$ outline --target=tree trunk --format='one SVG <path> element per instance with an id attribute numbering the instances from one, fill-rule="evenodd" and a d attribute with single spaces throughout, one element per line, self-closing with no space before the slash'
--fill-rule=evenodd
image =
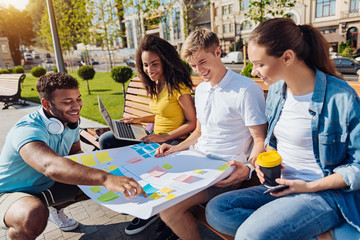
<path id="1" fill-rule="evenodd" d="M 89 96 L 91 94 L 88 81 L 87 79 L 86 81 L 88 92 Z"/>

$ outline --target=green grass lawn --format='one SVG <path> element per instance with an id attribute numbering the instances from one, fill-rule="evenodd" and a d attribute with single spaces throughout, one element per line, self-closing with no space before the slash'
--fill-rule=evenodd
<path id="1" fill-rule="evenodd" d="M 106 72 L 96 72 L 94 79 L 89 80 L 89 84 L 91 93 L 89 96 L 87 89 L 86 82 L 79 77 L 76 72 L 69 72 L 69 74 L 76 78 L 79 82 L 80 86 L 80 92 L 82 96 L 83 103 L 83 107 L 81 112 L 81 116 L 101 123 L 106 124 L 99 112 L 97 101 L 97 95 L 100 96 L 104 104 L 108 110 L 113 119 L 117 119 L 121 118 L 123 111 L 124 101 L 123 97 L 122 84 L 117 83 L 111 78 L 110 73 Z M 37 78 L 32 76 L 31 74 L 25 74 L 27 75 L 24 81 L 22 88 L 21 96 L 25 99 L 32 102 L 40 103 L 40 102 L 36 88 L 36 84 Z"/>

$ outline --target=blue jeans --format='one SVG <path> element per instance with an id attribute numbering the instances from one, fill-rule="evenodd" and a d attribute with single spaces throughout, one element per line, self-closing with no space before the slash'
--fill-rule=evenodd
<path id="1" fill-rule="evenodd" d="M 249 239 L 253 240 L 262 239 L 266 240 L 273 239 L 310 239 L 337 226 L 345 221 L 332 196 L 330 191 L 325 191 L 314 193 L 295 194 L 279 198 L 274 197 L 269 194 L 262 194 L 267 189 L 264 185 L 260 185 L 244 189 L 237 190 L 222 194 L 214 198 L 207 204 L 206 211 L 206 216 L 208 223 L 218 231 L 234 236 L 236 240 L 245 239 Z"/>

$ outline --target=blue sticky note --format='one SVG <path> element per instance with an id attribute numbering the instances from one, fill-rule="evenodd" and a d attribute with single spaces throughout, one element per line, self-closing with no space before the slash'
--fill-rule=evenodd
<path id="1" fill-rule="evenodd" d="M 136 152 L 141 155 L 147 153 L 141 148 L 139 149 L 137 149 Z"/>
<path id="2" fill-rule="evenodd" d="M 109 172 L 110 173 L 114 175 L 121 176 L 125 176 L 120 170 L 119 168 L 116 169 Z"/>
<path id="3" fill-rule="evenodd" d="M 140 148 L 141 147 L 137 145 L 133 145 L 129 148 L 135 149 L 135 150 Z"/>
<path id="4" fill-rule="evenodd" d="M 157 143 L 152 143 L 151 146 L 155 149 L 157 149 L 160 145 Z"/>
<path id="5" fill-rule="evenodd" d="M 156 151 L 152 151 L 154 152 L 148 153 L 152 156 L 155 156 Z"/>
<path id="6" fill-rule="evenodd" d="M 149 184 L 148 184 L 143 187 L 143 188 L 145 192 L 147 195 L 148 196 L 149 196 L 158 191 L 160 189 L 155 188 Z"/>
<path id="7" fill-rule="evenodd" d="M 151 145 L 148 145 L 143 148 L 148 151 L 153 151 L 153 147 L 152 149 Z"/>
<path id="8" fill-rule="evenodd" d="M 146 154 L 144 155 L 141 156 L 145 158 L 153 157 L 149 154 Z"/>
<path id="9" fill-rule="evenodd" d="M 142 147 L 145 146 L 146 146 L 146 144 L 142 142 L 139 144 L 138 145 Z"/>

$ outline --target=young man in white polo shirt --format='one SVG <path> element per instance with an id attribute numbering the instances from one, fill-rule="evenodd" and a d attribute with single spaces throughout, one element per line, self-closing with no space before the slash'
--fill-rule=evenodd
<path id="1" fill-rule="evenodd" d="M 174 146 L 164 144 L 157 150 L 157 156 L 164 156 L 179 151 L 186 150 L 191 146 L 209 156 L 228 160 L 229 165 L 235 166 L 234 172 L 226 179 L 207 189 L 160 213 L 162 220 L 183 240 L 189 239 L 193 240 L 201 239 L 197 226 L 196 221 L 191 212 L 191 207 L 208 201 L 215 196 L 223 192 L 238 188 L 244 180 L 249 179 L 253 170 L 252 164 L 258 154 L 264 151 L 264 141 L 266 133 L 265 101 L 262 88 L 250 79 L 225 68 L 220 59 L 221 49 L 216 34 L 205 28 L 201 28 L 188 36 L 181 50 L 182 58 L 187 60 L 195 73 L 205 80 L 196 88 L 195 103 L 197 115 L 197 126 L 194 132 L 183 142 Z"/>

